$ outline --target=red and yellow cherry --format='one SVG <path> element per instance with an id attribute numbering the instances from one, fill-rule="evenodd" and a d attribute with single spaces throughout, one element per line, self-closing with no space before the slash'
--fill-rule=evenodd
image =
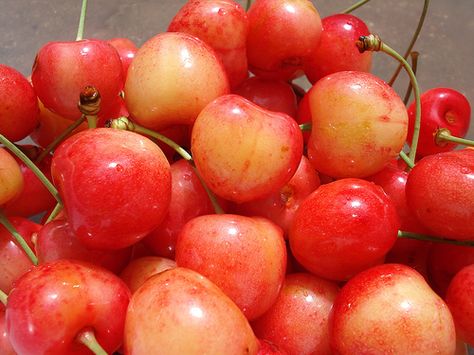
<path id="1" fill-rule="evenodd" d="M 281 227 L 284 232 L 285 238 L 287 238 L 289 229 L 298 208 L 307 196 L 319 187 L 320 181 L 317 173 L 309 162 L 307 158 L 303 156 L 297 170 L 288 183 L 283 186 L 280 190 L 264 197 L 239 204 L 234 204 L 231 210 L 235 213 L 248 216 L 261 216 L 269 219 Z"/>
<path id="2" fill-rule="evenodd" d="M 214 208 L 202 183 L 190 163 L 183 159 L 181 159 L 172 164 L 170 168 L 171 172 L 171 198 L 167 214 L 162 223 L 144 238 L 143 242 L 157 255 L 174 259 L 176 242 L 178 235 L 185 223 L 197 216 L 214 213 Z"/>
<path id="3" fill-rule="evenodd" d="M 248 29 L 248 22 L 247 15 L 244 9 L 238 2 L 231 0 L 190 0 L 175 14 L 168 28 L 168 32 L 181 32 L 190 34 L 195 36 L 202 40 L 212 47 L 221 61 L 228 76 L 231 87 L 235 87 L 248 77 L 248 70 L 246 50 L 246 44 Z"/>
<path id="4" fill-rule="evenodd" d="M 255 0 L 248 11 L 249 31 L 247 39 L 247 54 L 250 71 L 256 75 L 262 77 L 285 80 L 291 80 L 303 74 L 303 60 L 310 55 L 319 41 L 322 28 L 320 15 L 310 0 Z"/>
<path id="5" fill-rule="evenodd" d="M 409 173 L 406 186 L 406 194 L 408 206 L 420 222 L 436 236 L 460 240 L 474 240 L 474 225 L 471 220 L 474 215 L 474 149 L 465 149 L 456 151 L 440 153 L 428 156 L 420 160 Z"/>
<path id="6" fill-rule="evenodd" d="M 329 320 L 334 301 L 339 290 L 336 283 L 328 281 L 307 273 L 296 273 L 287 275 L 278 298 L 268 311 L 251 323 L 256 335 L 273 343 L 288 354 L 331 354 L 329 340 Z"/>
<path id="7" fill-rule="evenodd" d="M 147 279 L 166 270 L 176 267 L 176 263 L 174 260 L 156 256 L 145 256 L 147 257 L 142 257 L 132 260 L 120 274 L 121 279 L 126 283 L 132 293 L 132 294 L 142 286 Z"/>
<path id="8" fill-rule="evenodd" d="M 15 142 L 27 137 L 31 133 L 38 123 L 39 111 L 36 93 L 28 80 L 25 76 L 15 69 L 6 65 L 0 64 L 0 134 L 4 135 L 9 140 Z"/>
<path id="9" fill-rule="evenodd" d="M 86 247 L 93 249 L 120 249 L 134 244 L 159 225 L 165 216 L 169 205 L 171 193 L 171 180 L 169 163 L 159 147 L 149 139 L 136 133 L 108 128 L 98 128 L 80 132 L 67 139 L 56 149 L 51 166 L 52 176 L 63 201 L 67 219 L 73 232 Z"/>
<path id="10" fill-rule="evenodd" d="M 3 355 L 17 355 L 17 354 L 14 350 L 10 342 L 6 328 L 5 312 L 4 310 L 0 310 L 0 353 Z"/>
<path id="11" fill-rule="evenodd" d="M 30 168 L 26 166 L 24 162 L 17 159 L 24 181 L 23 187 L 19 194 L 2 206 L 3 212 L 8 215 L 15 216 L 30 217 L 52 209 L 56 203 L 55 199 L 33 172 Z M 50 166 L 51 168 L 51 156 L 46 156 L 38 165 L 38 167 L 48 179 L 51 179 Z M 43 151 L 35 146 L 23 146 L 21 147 L 27 156 L 34 161 L 37 156 Z"/>
<path id="12" fill-rule="evenodd" d="M 297 97 L 292 87 L 289 83 L 279 80 L 261 78 L 261 77 L 254 76 L 245 80 L 237 87 L 233 91 L 233 93 L 241 96 L 270 111 L 281 112 L 285 113 L 292 117 L 296 117 L 297 107 Z"/>
<path id="13" fill-rule="evenodd" d="M 462 138 L 467 134 L 470 123 L 471 108 L 468 100 L 463 94 L 456 90 L 449 88 L 435 88 L 424 92 L 421 96 L 421 109 L 420 132 L 417 150 L 417 157 L 421 157 L 429 155 L 453 150 L 457 144 L 437 140 L 436 135 L 440 129 L 448 129 L 452 135 Z M 412 140 L 415 117 L 415 101 L 408 107 L 409 123 L 409 127 L 407 141 L 410 144 Z"/>
<path id="14" fill-rule="evenodd" d="M 33 265 L 30 259 L 19 245 L 14 240 L 12 235 L 8 232 L 4 226 L 0 226 L 0 290 L 8 294 L 13 287 L 14 282 L 30 269 L 34 266 Z M 33 250 L 32 236 L 41 229 L 41 225 L 40 225 L 22 217 L 8 217 L 9 221 L 18 232 L 25 240 Z"/>
<path id="15" fill-rule="evenodd" d="M 80 242 L 75 234 L 72 230 L 67 220 L 62 218 L 58 218 L 48 223 L 41 228 L 36 235 L 35 250 L 40 264 L 62 259 L 72 259 L 90 263 L 104 268 L 116 274 L 120 273 L 128 263 L 130 259 L 132 251 L 130 247 L 116 250 L 96 250 L 87 248 Z"/>
<path id="16" fill-rule="evenodd" d="M 222 95 L 229 93 L 230 89 L 227 75 L 220 61 L 211 47 L 201 40 L 189 34 L 173 32 L 159 34 L 145 42 L 137 52 L 129 68 L 124 90 L 127 107 L 133 120 L 143 126 L 157 130 L 163 129 L 171 125 L 184 124 L 188 125 L 192 124 L 200 112 L 209 102 Z"/>
<path id="17" fill-rule="evenodd" d="M 75 261 L 59 260 L 54 262 L 41 265 L 24 274 L 16 283 L 14 288 L 8 297 L 6 312 L 7 331 L 13 347 L 17 353 L 26 354 L 43 354 L 47 353 L 62 354 L 89 354 L 90 350 L 77 341 L 76 337 L 85 330 L 92 329 L 98 342 L 108 353 L 112 353 L 118 349 L 122 342 L 126 311 L 130 297 L 130 291 L 120 278 L 104 269 Z"/>
<path id="18" fill-rule="evenodd" d="M 160 353 L 164 349 L 171 354 L 177 354 L 200 355 L 204 353 L 215 354 L 257 354 L 259 344 L 247 320 L 238 307 L 213 283 L 203 276 L 194 271 L 184 268 L 175 268 L 163 272 L 150 278 L 133 294 L 127 313 L 124 337 L 124 345 L 125 353 L 138 355 Z"/>
<path id="19" fill-rule="evenodd" d="M 324 76 L 340 71 L 348 71 L 346 70 L 369 72 L 371 68 L 372 56 L 372 52 L 366 51 L 361 54 L 355 44 L 360 36 L 368 36 L 370 32 L 365 23 L 359 18 L 350 14 L 336 14 L 322 19 L 322 31 L 319 42 L 313 52 L 304 60 L 304 70 L 305 74 L 309 80 L 313 84 Z"/>
<path id="20" fill-rule="evenodd" d="M 191 140 L 191 148 L 194 160 L 201 176 L 209 188 L 220 197 L 235 202 L 243 202 L 252 200 L 277 191 L 291 179 L 300 162 L 303 149 L 303 141 L 301 132 L 295 120 L 286 114 L 273 112 L 264 109 L 238 95 L 226 95 L 218 98 L 204 108 L 197 118 L 192 131 Z"/>
<path id="21" fill-rule="evenodd" d="M 16 196 L 20 194 L 23 189 L 24 183 L 23 177 L 20 166 L 13 156 L 4 148 L 0 147 L 0 166 L 2 167 L 0 170 L 0 206 L 15 198 Z"/>
<path id="22" fill-rule="evenodd" d="M 450 283 L 446 295 L 446 302 L 453 316 L 456 327 L 457 334 L 461 340 L 474 346 L 474 304 L 473 300 L 474 288 L 474 263 L 463 268 L 458 272 L 456 274 Z"/>
<path id="23" fill-rule="evenodd" d="M 101 112 L 107 112 L 113 109 L 116 99 L 123 87 L 124 81 L 122 69 L 122 63 L 116 49 L 105 41 L 99 40 L 82 40 L 71 42 L 50 42 L 41 47 L 36 57 L 31 76 L 33 85 L 37 95 L 45 107 L 65 118 L 76 120 L 82 115 L 77 106 L 81 91 L 87 86 L 94 86 L 99 92 L 101 96 Z"/>
<path id="24" fill-rule="evenodd" d="M 205 276 L 222 289 L 224 293 L 233 300 L 249 320 L 254 319 L 264 313 L 275 302 L 284 279 L 287 260 L 286 248 L 282 230 L 275 224 L 263 218 L 226 214 L 218 215 L 217 214 L 196 217 L 187 223 L 180 232 L 176 245 L 176 262 L 179 267 L 185 267 L 196 271 Z"/>
<path id="25" fill-rule="evenodd" d="M 290 229 L 289 239 L 292 252 L 298 262 L 309 271 L 323 278 L 335 280 L 346 280 L 363 270 L 380 263 L 396 241 L 399 227 L 399 220 L 394 204 L 379 186 L 361 179 L 346 178 L 321 186 L 304 200 L 297 211 Z"/>
<path id="26" fill-rule="evenodd" d="M 365 177 L 377 173 L 391 160 L 397 157 L 405 142 L 408 124 L 408 115 L 402 100 L 390 86 L 379 78 L 369 73 L 349 71 L 342 71 L 327 76 L 317 82 L 309 92 L 309 103 L 312 119 L 312 127 L 311 134 L 308 144 L 308 156 L 311 162 L 318 171 L 333 177 Z"/>
<path id="27" fill-rule="evenodd" d="M 396 264 L 384 264 L 366 270 L 355 276 L 344 285 L 336 298 L 333 309 L 330 334 L 331 346 L 334 353 L 345 354 L 363 353 L 370 354 L 380 353 L 413 354 L 425 354 L 429 353 L 446 354 L 454 354 L 456 346 L 456 335 L 452 316 L 448 308 L 441 298 L 430 288 L 422 276 L 407 266 Z"/>

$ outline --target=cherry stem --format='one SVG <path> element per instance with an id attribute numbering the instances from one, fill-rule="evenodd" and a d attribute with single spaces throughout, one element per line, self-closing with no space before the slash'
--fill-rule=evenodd
<path id="1" fill-rule="evenodd" d="M 461 246 L 474 247 L 474 241 L 470 240 L 458 240 L 439 238 L 427 235 L 404 231 L 398 231 L 398 237 L 401 238 L 412 239 L 430 242 L 441 243 L 451 244 Z"/>
<path id="2" fill-rule="evenodd" d="M 450 129 L 442 128 L 436 132 L 435 139 L 436 143 L 438 144 L 442 142 L 450 142 L 459 144 L 467 146 L 474 147 L 474 141 L 468 139 L 457 137 L 450 134 L 452 133 L 448 130 Z"/>
<path id="3" fill-rule="evenodd" d="M 97 127 L 98 115 L 100 109 L 101 97 L 99 91 L 95 87 L 91 86 L 87 86 L 81 91 L 79 100 L 78 107 L 80 111 L 86 118 L 90 129 Z"/>
<path id="4" fill-rule="evenodd" d="M 4 292 L 2 291 L 4 290 L 0 290 L 0 301 L 5 307 L 7 304 L 8 295 Z"/>
<path id="5" fill-rule="evenodd" d="M 194 170 L 197 176 L 201 182 L 213 205 L 216 214 L 223 214 L 224 211 L 218 202 L 215 195 L 208 187 L 205 183 L 198 171 L 195 165 L 192 157 L 190 153 L 180 146 L 175 142 L 167 137 L 157 132 L 136 124 L 135 124 L 125 117 L 121 117 L 107 122 L 106 126 L 112 128 L 132 131 L 138 133 L 152 137 L 166 144 L 176 151 L 181 157 L 190 163 Z"/>
<path id="6" fill-rule="evenodd" d="M 308 122 L 306 123 L 300 124 L 299 126 L 301 131 L 311 131 L 312 127 L 312 123 Z"/>
<path id="7" fill-rule="evenodd" d="M 63 207 L 61 204 L 57 203 L 50 215 L 48 217 L 45 223 L 46 224 L 53 220 L 61 211 Z"/>
<path id="8" fill-rule="evenodd" d="M 247 0 L 246 5 L 246 11 L 248 11 L 252 3 L 252 0 Z"/>
<path id="9" fill-rule="evenodd" d="M 13 237 L 15 240 L 21 247 L 30 259 L 32 261 L 33 265 L 38 265 L 38 260 L 35 254 L 29 246 L 25 240 L 19 233 L 4 214 L 4 213 L 0 211 L 0 224 L 2 224 Z"/>
<path id="10" fill-rule="evenodd" d="M 368 36 L 361 36 L 356 44 L 362 54 L 365 50 L 376 51 L 381 51 L 389 55 L 399 61 L 408 73 L 414 91 L 415 101 L 415 116 L 413 136 L 408 157 L 414 164 L 415 162 L 416 153 L 419 137 L 421 112 L 420 89 L 415 75 L 410 65 L 403 57 L 390 47 L 381 41 L 381 39 L 376 35 L 371 34 Z"/>
<path id="11" fill-rule="evenodd" d="M 84 345 L 96 355 L 107 355 L 107 353 L 102 347 L 97 340 L 93 331 L 91 330 L 85 330 L 78 334 L 77 338 L 76 338 L 78 342 L 82 343 Z"/>
<path id="12" fill-rule="evenodd" d="M 83 0 L 82 2 L 81 11 L 78 28 L 76 39 L 76 41 L 82 40 L 83 38 L 84 31 L 85 25 L 85 21 L 87 10 L 87 4 L 88 0 Z"/>
<path id="13" fill-rule="evenodd" d="M 371 0 L 361 0 L 351 6 L 347 8 L 340 13 L 344 14 L 348 14 L 352 12 L 365 4 Z"/>
<path id="14" fill-rule="evenodd" d="M 29 168 L 32 170 L 32 171 L 48 190 L 53 196 L 59 204 L 62 204 L 59 194 L 57 190 L 54 186 L 37 166 L 17 147 L 4 136 L 0 133 L 0 142 L 25 164 Z"/>
<path id="15" fill-rule="evenodd" d="M 413 162 L 404 151 L 400 151 L 399 155 L 401 159 L 405 162 L 410 169 L 412 169 L 414 167 L 414 163 Z"/>
<path id="16" fill-rule="evenodd" d="M 403 57 L 405 59 L 407 59 L 410 54 L 419 35 L 423 26 L 426 16 L 430 1 L 431 0 L 425 0 L 421 16 L 420 16 L 418 24 L 416 29 L 413 35 L 410 43 Z M 389 82 L 389 85 L 392 86 L 399 74 L 402 68 L 402 64 L 399 64 L 399 65 L 393 75 Z"/>
<path id="17" fill-rule="evenodd" d="M 417 71 L 418 61 L 419 56 L 419 52 L 415 51 L 414 51 L 410 53 L 411 61 L 412 62 L 411 66 L 414 73 L 416 76 Z M 413 92 L 413 87 L 410 80 L 404 99 L 404 104 L 407 105 L 409 100 L 411 96 L 412 90 Z"/>
<path id="18" fill-rule="evenodd" d="M 68 127 L 49 144 L 40 154 L 35 161 L 37 165 L 56 148 L 61 142 L 86 120 L 86 116 L 84 115 L 80 115 L 82 116 Z"/>

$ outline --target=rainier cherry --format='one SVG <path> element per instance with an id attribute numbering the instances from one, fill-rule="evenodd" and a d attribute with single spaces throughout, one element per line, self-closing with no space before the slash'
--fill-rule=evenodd
<path id="1" fill-rule="evenodd" d="M 19 165 L 9 152 L 5 149 L 0 147 L 0 166 L 2 167 L 0 170 L 0 205 L 2 205 L 16 197 L 22 191 L 24 184 L 23 176 Z"/>
<path id="2" fill-rule="evenodd" d="M 276 191 L 289 181 L 295 172 L 301 159 L 303 148 L 303 141 L 301 132 L 295 120 L 286 114 L 268 111 L 237 95 L 225 95 L 215 100 L 203 109 L 196 120 L 192 131 L 191 148 L 196 165 L 202 177 L 211 190 L 223 198 L 236 202 L 250 201 Z"/>
<path id="3" fill-rule="evenodd" d="M 308 145 L 308 156 L 311 162 L 318 171 L 333 177 L 365 177 L 380 171 L 388 162 L 399 154 L 406 140 L 408 121 L 407 111 L 401 99 L 394 90 L 383 81 L 370 73 L 349 71 L 344 71 L 329 75 L 318 81 L 311 89 L 308 94 L 312 121 L 312 130 Z"/>
<path id="4" fill-rule="evenodd" d="M 171 188 L 170 166 L 165 156 L 158 146 L 149 139 L 136 133 L 108 128 L 96 128 L 77 133 L 62 143 L 55 152 L 51 167 L 53 179 L 61 195 L 70 226 L 77 237 L 83 244 L 92 249 L 120 249 L 131 245 L 141 239 L 159 225 L 166 214 L 170 202 Z"/>

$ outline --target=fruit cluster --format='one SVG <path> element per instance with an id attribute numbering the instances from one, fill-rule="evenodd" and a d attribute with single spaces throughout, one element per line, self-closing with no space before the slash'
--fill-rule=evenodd
<path id="1" fill-rule="evenodd" d="M 139 48 L 127 38 L 82 39 L 87 0 L 83 5 L 77 41 L 46 43 L 37 53 L 29 80 L 14 68 L 0 63 L 0 301 L 0 354 L 8 354 L 300 354 L 466 354 L 468 344 L 474 345 L 474 153 L 472 142 L 464 138 L 469 128 L 471 109 L 467 98 L 455 89 L 441 87 L 420 93 L 415 73 L 416 61 L 411 65 L 402 57 L 370 31 L 362 19 L 345 12 L 322 18 L 310 0 L 249 0 L 247 9 L 234 0 L 189 0 L 169 22 L 168 31 L 150 38 Z M 378 50 L 398 59 L 411 79 L 406 101 L 388 83 L 371 73 L 372 58 Z M 293 82 L 304 75 L 312 85 L 306 90 Z M 21 144 L 28 137 L 34 144 Z"/>

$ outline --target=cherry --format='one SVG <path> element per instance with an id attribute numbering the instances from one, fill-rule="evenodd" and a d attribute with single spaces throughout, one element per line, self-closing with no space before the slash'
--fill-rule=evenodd
<path id="1" fill-rule="evenodd" d="M 290 80 L 303 74 L 303 60 L 310 55 L 319 41 L 321 32 L 321 20 L 318 12 L 310 0 L 255 0 L 248 11 L 249 31 L 247 39 L 247 54 L 250 71 L 259 76 L 264 77 L 285 80 Z"/>
<path id="2" fill-rule="evenodd" d="M 301 159 L 303 147 L 303 142 L 301 132 L 296 122 L 289 115 L 268 111 L 237 95 L 226 95 L 218 98 L 208 105 L 199 115 L 193 127 L 191 139 L 191 148 L 194 160 L 201 176 L 209 188 L 220 197 L 235 202 L 243 202 L 255 199 L 279 190 L 282 186 L 288 182 L 295 172 Z"/>
<path id="3" fill-rule="evenodd" d="M 287 113 L 290 117 L 296 117 L 297 105 L 297 97 L 291 85 L 283 81 L 262 78 L 254 76 L 245 80 L 237 87 L 233 91 L 234 94 L 240 95 L 260 106 L 271 111 Z"/>
<path id="4" fill-rule="evenodd" d="M 432 232 L 435 236 L 460 240 L 474 240 L 474 225 L 471 220 L 474 215 L 474 149 L 465 149 L 458 151 L 446 152 L 428 156 L 419 161 L 409 173 L 406 186 L 406 195 L 408 205 L 419 221 Z"/>
<path id="5" fill-rule="evenodd" d="M 335 283 L 319 278 L 308 273 L 296 273 L 287 276 L 277 299 L 268 311 L 250 324 L 258 337 L 268 340 L 289 354 L 331 354 L 329 342 L 329 319 L 334 300 L 340 288 Z"/>
<path id="6" fill-rule="evenodd" d="M 3 355 L 17 355 L 17 354 L 14 350 L 10 342 L 6 328 L 5 311 L 1 309 L 0 314 L 0 353 Z"/>
<path id="7" fill-rule="evenodd" d="M 134 244 L 159 225 L 165 216 L 168 208 L 171 194 L 171 181 L 169 164 L 159 147 L 148 138 L 132 132 L 106 128 L 96 128 L 77 133 L 63 142 L 54 153 L 51 168 L 53 179 L 61 195 L 71 229 L 85 246 L 94 249 L 120 249 Z"/>
<path id="8" fill-rule="evenodd" d="M 396 92 L 383 81 L 372 74 L 363 72 L 344 71 L 329 75 L 318 81 L 309 92 L 309 103 L 312 119 L 312 127 L 311 134 L 308 144 L 308 157 L 315 168 L 320 172 L 333 177 L 365 177 L 376 173 L 399 154 L 405 142 L 408 124 L 408 117 L 406 109 L 401 99 Z"/>
<path id="9" fill-rule="evenodd" d="M 384 264 L 366 270 L 355 276 L 343 286 L 336 298 L 333 309 L 330 334 L 331 348 L 334 353 L 350 354 L 355 353 L 381 353 L 420 354 L 432 353 L 445 354 L 453 354 L 456 347 L 456 338 L 454 324 L 450 311 L 443 301 L 428 285 L 421 275 L 407 266 L 396 264 Z"/>
<path id="10" fill-rule="evenodd" d="M 75 261 L 59 260 L 38 266 L 22 276 L 16 283 L 14 288 L 8 297 L 6 312 L 7 331 L 12 345 L 16 352 L 24 354 L 42 354 L 46 353 L 63 354 L 90 354 L 89 350 L 76 339 L 84 330 L 92 329 L 100 345 L 110 354 L 118 349 L 122 342 L 126 311 L 130 296 L 130 292 L 125 284 L 118 277 L 104 269 Z"/>
<path id="11" fill-rule="evenodd" d="M 209 102 L 222 95 L 230 92 L 227 75 L 215 53 L 206 43 L 193 36 L 183 33 L 168 32 L 156 35 L 143 44 L 138 51 L 129 69 L 124 91 L 126 104 L 132 118 L 140 125 L 157 130 L 165 128 L 171 125 L 184 124 L 188 125 L 193 123 L 199 113 Z"/>
<path id="12" fill-rule="evenodd" d="M 259 344 L 247 320 L 240 310 L 218 287 L 203 276 L 194 271 L 184 268 L 175 268 L 163 272 L 150 278 L 133 294 L 127 313 L 124 337 L 124 349 L 127 354 L 148 354 L 161 353 L 165 348 L 167 352 L 177 354 L 201 354 L 205 353 L 222 354 L 256 354 Z"/>
<path id="13" fill-rule="evenodd" d="M 417 157 L 421 157 L 429 155 L 453 150 L 457 144 L 437 140 L 437 134 L 440 129 L 448 129 L 452 135 L 462 138 L 467 134 L 470 122 L 471 109 L 467 98 L 460 92 L 450 88 L 435 88 L 424 92 L 421 96 L 421 114 L 419 142 L 417 152 Z M 407 140 L 410 143 L 412 139 L 415 115 L 415 102 L 408 107 L 409 121 L 409 128 Z"/>
<path id="14" fill-rule="evenodd" d="M 247 15 L 244 9 L 238 2 L 231 0 L 191 0 L 186 3 L 176 14 L 171 21 L 167 31 L 174 32 L 181 32 L 193 35 L 204 41 L 214 49 L 217 55 L 222 62 L 228 77 L 231 87 L 235 87 L 248 77 L 248 70 L 246 50 L 246 42 L 248 30 L 248 22 Z"/>
<path id="15" fill-rule="evenodd" d="M 123 72 L 123 78 L 126 79 L 129 67 L 132 61 L 133 60 L 138 49 L 134 42 L 127 38 L 118 37 L 120 38 L 115 38 L 107 40 L 107 42 L 114 47 L 117 51 L 119 55 L 122 64 Z"/>
<path id="16" fill-rule="evenodd" d="M 399 220 L 394 204 L 378 185 L 360 179 L 346 178 L 321 186 L 304 200 L 297 211 L 290 229 L 289 238 L 291 249 L 297 261 L 309 271 L 324 278 L 335 280 L 347 280 L 355 274 L 376 264 L 382 263 L 385 256 L 396 241 L 399 224 Z"/>
<path id="17" fill-rule="evenodd" d="M 41 47 L 36 57 L 31 76 L 35 91 L 43 104 L 52 111 L 66 118 L 74 120 L 79 118 L 81 114 L 77 107 L 79 95 L 85 86 L 94 86 L 101 94 L 101 112 L 105 113 L 113 110 L 116 99 L 123 87 L 122 63 L 118 54 L 114 47 L 104 41 L 98 40 L 81 40 L 72 42 L 50 42 Z"/>
<path id="18" fill-rule="evenodd" d="M 208 278 L 223 290 L 223 292 L 233 300 L 249 320 L 254 319 L 264 313 L 275 302 L 284 279 L 287 258 L 283 232 L 277 225 L 263 218 L 242 216 L 229 214 L 215 215 L 198 216 L 188 222 L 180 232 L 176 245 L 176 262 L 179 267 L 184 267 L 195 270 Z"/>
<path id="19" fill-rule="evenodd" d="M 20 194 L 24 186 L 24 182 L 20 167 L 18 163 L 6 149 L 0 147 L 0 166 L 2 167 L 0 170 L 0 206 L 6 203 L 14 198 Z"/>
<path id="20" fill-rule="evenodd" d="M 39 108 L 38 107 L 37 96 L 30 83 L 20 72 L 13 68 L 0 63 L 0 134 L 4 135 L 9 140 L 15 142 L 27 137 L 33 130 L 38 123 Z"/>
<path id="21" fill-rule="evenodd" d="M 474 305 L 472 296 L 474 292 L 474 263 L 463 268 L 458 272 L 456 274 L 449 285 L 446 296 L 446 301 L 453 316 L 459 338 L 472 345 L 474 344 Z"/>
<path id="22" fill-rule="evenodd" d="M 336 14 L 322 19 L 322 31 L 319 42 L 316 48 L 306 59 L 304 63 L 304 71 L 310 82 L 314 83 L 325 76 L 340 71 L 348 71 L 346 70 L 369 72 L 371 68 L 372 56 L 372 52 L 360 53 L 355 44 L 359 37 L 369 35 L 370 32 L 365 23 L 359 18 L 350 14 Z"/>

